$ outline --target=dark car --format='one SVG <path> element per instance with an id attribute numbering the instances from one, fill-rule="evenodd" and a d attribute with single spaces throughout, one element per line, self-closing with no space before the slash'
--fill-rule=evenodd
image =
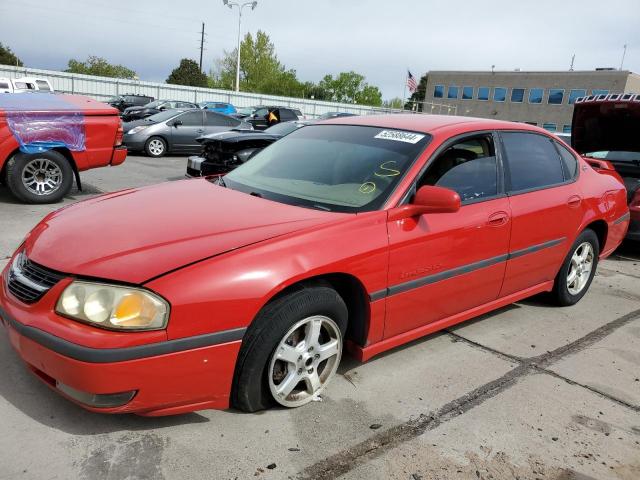
<path id="1" fill-rule="evenodd" d="M 211 111 L 199 109 L 170 109 L 140 120 L 125 123 L 123 143 L 131 151 L 143 152 L 152 157 L 160 157 L 168 153 L 195 153 L 201 151 L 201 146 L 195 139 L 204 135 L 221 132 L 235 128 L 242 129 L 251 129 L 251 126 L 237 119 Z"/>
<path id="2" fill-rule="evenodd" d="M 272 126 L 282 122 L 301 120 L 305 120 L 305 117 L 299 109 L 279 106 L 260 106 L 250 115 L 244 118 L 244 120 L 252 124 L 255 130 L 264 130 Z"/>
<path id="3" fill-rule="evenodd" d="M 153 97 L 149 96 L 133 94 L 127 94 L 123 95 L 118 95 L 109 99 L 105 102 L 122 112 L 126 109 L 133 106 L 142 106 L 154 101 Z"/>
<path id="4" fill-rule="evenodd" d="M 640 241 L 640 94 L 610 94 L 584 97 L 578 99 L 575 104 L 572 123 L 571 146 L 586 159 L 588 163 L 598 170 L 615 170 L 622 178 L 626 188 L 630 214 L 630 222 L 627 235 L 628 239 Z"/>
<path id="5" fill-rule="evenodd" d="M 221 133 L 203 136 L 197 139 L 203 146 L 200 156 L 188 157 L 186 177 L 197 177 L 216 174 L 227 173 L 246 161 L 258 152 L 293 131 L 314 122 L 310 121 L 282 122 L 263 131 L 249 130 L 232 130 Z"/>
<path id="6" fill-rule="evenodd" d="M 174 100 L 156 100 L 145 105 L 126 108 L 122 115 L 123 121 L 131 121 L 145 118 L 169 109 L 187 109 L 200 108 L 197 104 L 190 102 Z"/>
<path id="7" fill-rule="evenodd" d="M 357 116 L 356 114 L 345 112 L 328 112 L 321 115 L 316 119 L 319 120 L 325 120 L 335 118 L 344 117 Z"/>

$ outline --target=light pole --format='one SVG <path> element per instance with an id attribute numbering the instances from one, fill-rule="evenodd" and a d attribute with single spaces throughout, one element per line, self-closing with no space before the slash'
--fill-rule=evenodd
<path id="1" fill-rule="evenodd" d="M 239 15 L 238 20 L 238 28 L 237 51 L 237 58 L 236 77 L 235 88 L 236 92 L 239 92 L 240 66 L 240 57 L 241 35 L 241 25 L 242 11 L 245 6 L 250 6 L 253 11 L 256 7 L 258 2 L 256 1 L 247 2 L 243 3 L 229 2 L 229 0 L 223 0 L 223 4 L 228 6 L 231 10 L 234 6 L 238 8 Z"/>

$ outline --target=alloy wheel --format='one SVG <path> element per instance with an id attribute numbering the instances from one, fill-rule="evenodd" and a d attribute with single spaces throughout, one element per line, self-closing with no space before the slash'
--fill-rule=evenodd
<path id="1" fill-rule="evenodd" d="M 163 154 L 165 148 L 164 144 L 161 140 L 157 139 L 153 139 L 148 143 L 148 148 L 150 153 L 155 156 L 159 156 Z"/>
<path id="2" fill-rule="evenodd" d="M 24 187 L 30 192 L 39 196 L 51 195 L 59 189 L 63 182 L 63 174 L 61 169 L 56 163 L 49 159 L 45 158 L 35 158 L 27 163 L 23 169 L 21 177 Z"/>
<path id="3" fill-rule="evenodd" d="M 286 407 L 297 407 L 312 401 L 325 387 L 335 373 L 340 361 L 342 349 L 342 336 L 339 328 L 333 320 L 325 316 L 315 315 L 304 319 L 298 322 L 289 329 L 275 349 L 270 362 L 268 373 L 269 387 L 274 399 L 280 404 Z"/>
<path id="4" fill-rule="evenodd" d="M 579 245 L 574 252 L 571 258 L 571 262 L 567 276 L 567 289 L 571 295 L 577 295 L 584 289 L 588 282 L 593 268 L 594 260 L 594 253 L 593 246 L 588 242 L 584 242 Z"/>

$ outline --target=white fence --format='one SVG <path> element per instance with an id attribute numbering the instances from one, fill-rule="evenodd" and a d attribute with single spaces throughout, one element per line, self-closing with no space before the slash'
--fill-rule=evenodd
<path id="1" fill-rule="evenodd" d="M 119 79 L 68 73 L 64 72 L 0 65 L 0 77 L 18 78 L 23 76 L 42 77 L 48 79 L 52 84 L 55 90 L 66 93 L 84 94 L 102 101 L 120 94 L 141 94 L 151 96 L 157 99 L 167 99 L 189 101 L 197 103 L 201 101 L 217 101 L 231 103 L 237 107 L 245 107 L 268 104 L 287 106 L 300 109 L 304 114 L 312 118 L 328 112 L 338 111 L 364 115 L 378 113 L 403 113 L 401 109 L 389 109 L 344 103 L 322 101 L 215 89 L 183 86 L 126 79 Z M 443 104 L 434 104 L 426 102 L 424 110 L 429 113 L 456 114 L 456 107 Z"/>

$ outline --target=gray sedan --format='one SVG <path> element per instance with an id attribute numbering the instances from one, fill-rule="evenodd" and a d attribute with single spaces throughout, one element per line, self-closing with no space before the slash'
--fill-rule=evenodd
<path id="1" fill-rule="evenodd" d="M 229 116 L 206 110 L 197 110 L 173 109 L 156 114 L 141 120 L 125 123 L 123 143 L 133 152 L 143 152 L 152 157 L 160 157 L 168 153 L 199 153 L 202 146 L 195 139 L 201 136 L 233 129 L 252 129 L 251 125 Z"/>

